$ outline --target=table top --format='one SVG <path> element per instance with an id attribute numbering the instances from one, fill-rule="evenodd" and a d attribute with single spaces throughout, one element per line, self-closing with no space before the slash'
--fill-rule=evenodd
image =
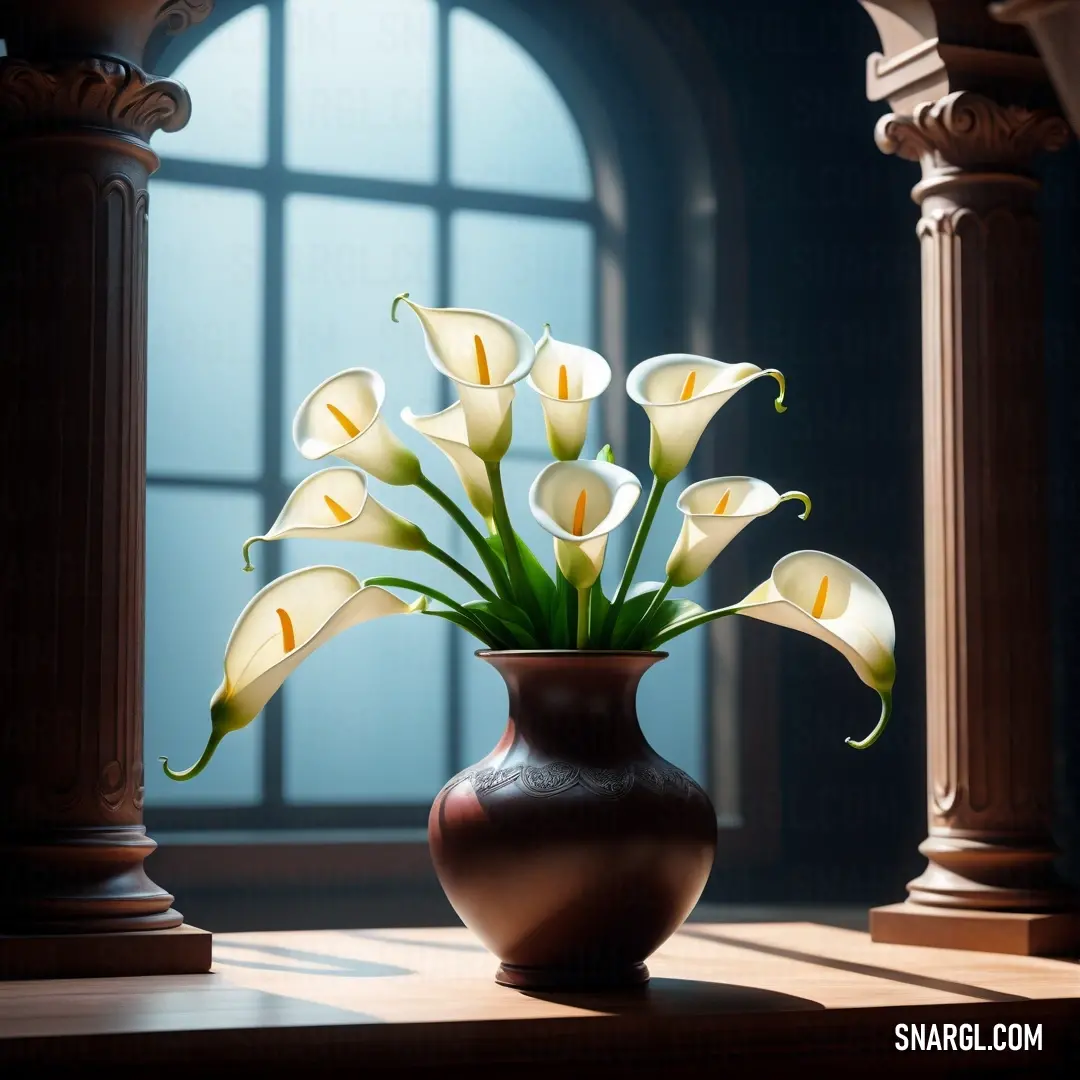
<path id="1" fill-rule="evenodd" d="M 1080 1051 L 1080 965 L 1072 961 L 875 944 L 862 931 L 805 923 L 688 923 L 648 961 L 653 980 L 642 992 L 545 994 L 515 991 L 493 983 L 496 961 L 464 928 L 315 931 L 224 934 L 214 938 L 214 970 L 206 975 L 0 983 L 0 1060 L 147 1062 L 221 1063 L 365 1061 L 365 1075 L 462 1063 L 511 1063 L 549 1071 L 556 1062 L 633 1063 L 643 1072 L 662 1060 L 664 1075 L 701 1075 L 702 1061 L 817 1055 L 823 1060 L 912 1063 L 896 1049 L 896 1024 L 979 1023 L 982 1043 L 990 1043 L 994 1023 L 1042 1024 L 1042 1047 L 1036 1052 L 919 1055 L 921 1076 L 934 1075 L 934 1067 L 979 1060 L 1032 1068 Z"/>

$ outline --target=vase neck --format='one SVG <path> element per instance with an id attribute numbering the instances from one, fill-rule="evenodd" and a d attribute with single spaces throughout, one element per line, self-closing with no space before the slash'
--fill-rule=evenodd
<path id="1" fill-rule="evenodd" d="M 534 748 L 555 756 L 605 757 L 638 751 L 645 743 L 636 712 L 636 693 L 642 675 L 665 654 L 647 653 L 493 652 L 479 654 L 499 671 L 507 685 L 511 722 L 516 734 Z"/>

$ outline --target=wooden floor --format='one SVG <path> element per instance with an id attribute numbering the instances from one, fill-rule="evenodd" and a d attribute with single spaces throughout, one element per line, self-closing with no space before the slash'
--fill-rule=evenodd
<path id="1" fill-rule="evenodd" d="M 213 1068 L 353 1066 L 364 1076 L 487 1069 L 513 1066 L 514 1076 L 579 1075 L 736 1076 L 769 1062 L 813 1076 L 824 1066 L 835 1076 L 977 1074 L 1040 1076 L 1070 1058 L 1080 1062 L 1080 966 L 1077 962 L 873 944 L 864 932 L 811 923 L 691 923 L 649 961 L 653 979 L 645 992 L 601 995 L 529 995 L 494 984 L 495 960 L 461 928 L 225 934 L 214 938 L 214 971 L 203 976 L 0 983 L 0 1064 L 29 1061 L 77 1066 L 85 1063 Z M 980 1042 L 992 1044 L 995 1024 L 1042 1024 L 1041 1049 L 901 1052 L 894 1047 L 899 1024 L 966 1024 L 978 1024 Z"/>

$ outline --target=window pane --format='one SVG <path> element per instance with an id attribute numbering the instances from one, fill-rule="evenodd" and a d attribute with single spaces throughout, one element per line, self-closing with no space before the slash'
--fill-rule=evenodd
<path id="1" fill-rule="evenodd" d="M 442 408 L 443 380 L 427 358 L 419 325 L 406 309 L 398 325 L 389 319 L 392 297 L 405 290 L 422 301 L 434 295 L 436 224 L 434 212 L 428 208 L 297 194 L 285 202 L 286 295 L 283 459 L 285 475 L 294 481 L 335 461 L 306 462 L 292 443 L 291 424 L 297 408 L 310 391 L 324 379 L 345 368 L 361 366 L 377 369 L 387 382 L 385 415 L 393 428 L 415 446 L 418 438 L 399 420 L 400 410 L 407 405 L 420 415 Z"/>
<path id="2" fill-rule="evenodd" d="M 707 781 L 703 750 L 705 719 L 706 669 L 708 628 L 701 628 L 678 637 L 664 646 L 670 657 L 657 664 L 643 677 L 638 696 L 638 709 L 642 727 L 647 739 L 657 752 L 686 771 L 704 785 Z M 679 494 L 693 481 L 689 474 L 682 473 L 670 483 L 665 492 L 635 577 L 636 581 L 664 579 L 666 562 L 680 527 L 681 517 L 676 505 Z M 704 606 L 708 604 L 707 575 L 688 587 L 675 590 L 674 595 L 692 600 Z"/>
<path id="3" fill-rule="evenodd" d="M 286 13 L 285 160 L 289 168 L 307 171 L 419 181 L 434 181 L 436 168 L 436 47 L 437 5 L 431 0 L 287 0 Z"/>
<path id="4" fill-rule="evenodd" d="M 258 5 L 242 12 L 213 33 L 182 62 L 172 76 L 189 90 L 193 103 L 192 117 L 187 126 L 179 132 L 157 136 L 155 147 L 164 158 L 194 159 L 252 166 L 264 165 L 267 159 L 268 43 L 269 20 L 266 6 Z"/>
<path id="5" fill-rule="evenodd" d="M 261 501 L 255 494 L 150 486 L 147 495 L 147 568 L 145 713 L 146 797 L 148 805 L 252 804 L 259 801 L 261 792 L 261 720 L 229 736 L 220 744 L 211 767 L 190 782 L 178 783 L 165 778 L 156 762 L 159 755 L 168 757 L 173 768 L 186 768 L 200 757 L 210 730 L 209 701 L 221 682 L 225 646 L 236 619 L 259 586 L 255 575 L 243 573 L 240 549 L 244 539 L 260 531 Z"/>
<path id="6" fill-rule="evenodd" d="M 550 323 L 555 338 L 593 347 L 594 243 L 592 228 L 584 223 L 493 213 L 465 211 L 453 214 L 451 225 L 452 251 L 452 304 L 488 310 L 513 320 L 537 340 L 542 335 L 544 322 Z M 519 384 L 514 403 L 513 448 L 548 451 L 542 413 L 538 398 L 524 381 Z M 600 423 L 598 405 L 593 406 L 591 425 Z"/>
<path id="7" fill-rule="evenodd" d="M 252 477 L 261 469 L 262 358 L 263 200 L 257 193 L 158 181 L 152 182 L 149 275 L 148 471 L 152 474 Z"/>
<path id="8" fill-rule="evenodd" d="M 519 44 L 489 22 L 458 7 L 450 15 L 451 87 L 451 181 L 461 186 L 583 199 L 591 197 L 592 187 L 589 165 L 582 138 L 567 106 L 547 74 Z"/>
<path id="9" fill-rule="evenodd" d="M 291 675 L 285 687 L 285 791 L 288 801 L 304 803 L 338 802 L 381 803 L 430 801 L 449 777 L 446 761 L 450 710 L 448 661 L 450 624 L 428 615 L 393 616 L 349 629 L 315 652 Z M 425 555 L 347 542 L 297 540 L 284 542 L 285 570 L 318 564 L 340 565 L 360 577 L 391 575 L 419 581 L 465 600 L 467 587 L 447 569 Z M 421 525 L 431 540 L 446 549 L 451 528 L 447 516 L 417 489 L 379 487 L 373 494 L 384 504 Z M 394 589 L 397 594 L 412 601 L 416 594 Z"/>

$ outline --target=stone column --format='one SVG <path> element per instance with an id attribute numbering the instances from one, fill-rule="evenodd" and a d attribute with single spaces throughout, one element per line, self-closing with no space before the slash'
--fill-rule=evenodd
<path id="1" fill-rule="evenodd" d="M 1077 944 L 1074 901 L 1057 875 L 1052 837 L 1052 721 L 1044 405 L 1042 248 L 1031 162 L 1039 151 L 1061 148 L 1071 136 L 1067 123 L 1053 112 L 1000 104 L 981 94 L 961 91 L 916 106 L 911 115 L 886 115 L 876 127 L 876 143 L 885 152 L 922 164 L 922 178 L 912 193 L 922 210 L 917 229 L 922 251 L 924 508 L 929 836 L 919 848 L 930 862 L 924 873 L 908 885 L 909 902 L 872 911 L 871 930 L 875 940 L 1020 952 L 1055 952 Z"/>
<path id="2" fill-rule="evenodd" d="M 155 130 L 174 131 L 186 124 L 191 105 L 184 87 L 141 70 L 143 48 L 158 26 L 177 31 L 210 12 L 210 0 L 30 0 L 5 6 L 8 57 L 0 60 L 0 229 L 5 251 L 0 266 L 0 347 L 3 357 L 1 486 L 3 514 L 0 657 L 0 935 L 0 974 L 110 974 L 209 968 L 209 936 L 183 930 L 171 896 L 148 877 L 142 863 L 156 846 L 142 826 L 148 177 L 159 164 L 147 141 Z M 159 931 L 132 935 L 108 954 L 94 945 L 94 935 L 119 931 Z M 33 946 L 51 935 L 65 935 L 62 945 Z"/>

